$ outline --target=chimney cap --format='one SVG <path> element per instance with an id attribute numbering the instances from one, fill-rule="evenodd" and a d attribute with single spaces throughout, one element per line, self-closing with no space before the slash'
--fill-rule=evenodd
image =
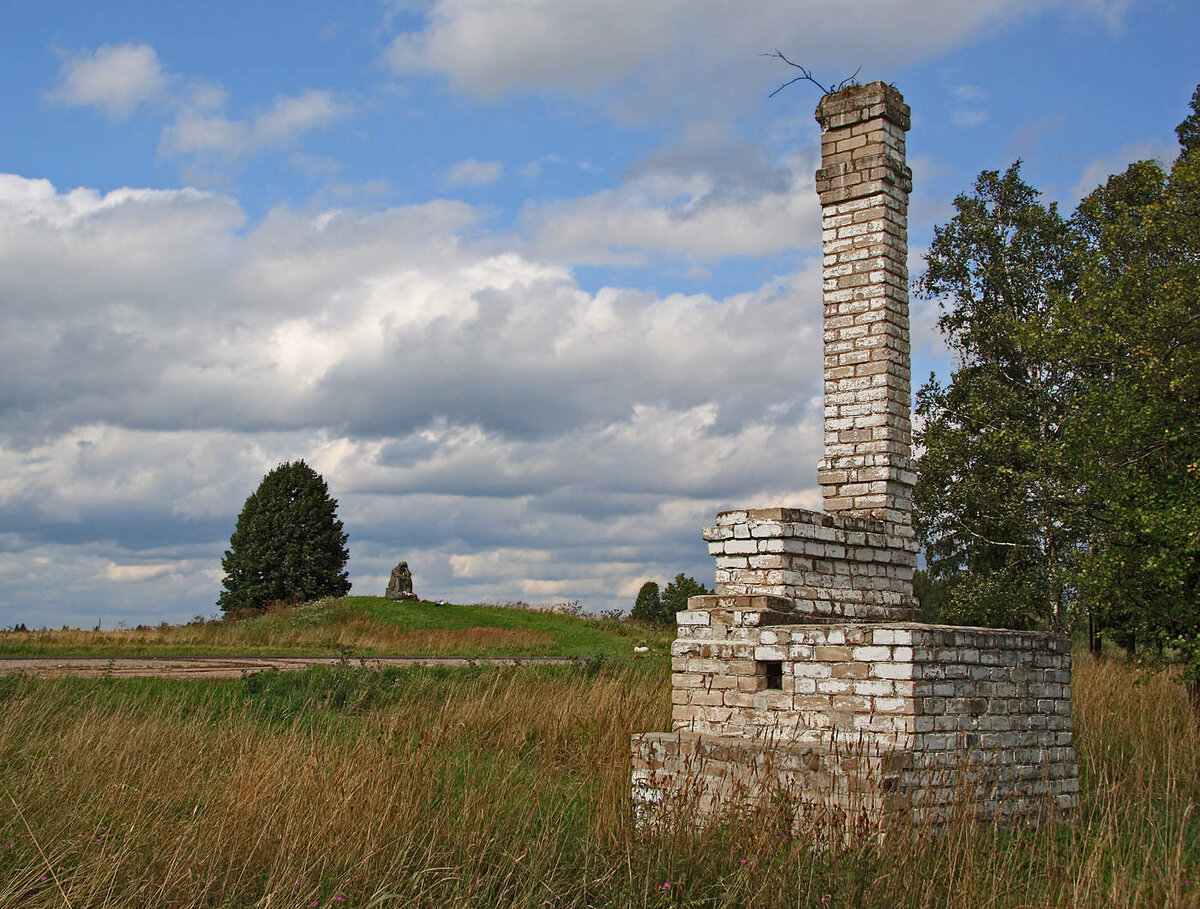
<path id="1" fill-rule="evenodd" d="M 825 95 L 816 109 L 815 118 L 823 130 L 845 128 L 867 120 L 883 118 L 903 130 L 909 130 L 911 123 L 909 106 L 904 102 L 902 94 L 892 86 L 880 80 L 861 85 L 856 85 Z"/>

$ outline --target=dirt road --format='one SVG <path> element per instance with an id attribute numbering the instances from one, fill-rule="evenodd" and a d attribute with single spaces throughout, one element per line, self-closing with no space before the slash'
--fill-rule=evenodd
<path id="1" fill-rule="evenodd" d="M 99 677 L 108 676 L 117 678 L 148 677 L 184 679 L 229 679 L 268 669 L 301 669 L 317 665 L 334 665 L 342 662 L 342 657 L 326 656 L 138 656 L 134 657 L 66 656 L 0 657 L 0 675 L 20 672 L 39 677 Z M 437 666 L 563 664 L 577 662 L 577 657 L 482 657 L 478 658 L 394 656 L 350 657 L 349 665 L 375 668 L 406 665 Z"/>

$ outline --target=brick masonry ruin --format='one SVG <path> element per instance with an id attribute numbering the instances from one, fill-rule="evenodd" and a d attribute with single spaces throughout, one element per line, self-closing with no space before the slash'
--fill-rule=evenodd
<path id="1" fill-rule="evenodd" d="M 822 165 L 815 175 L 823 222 L 825 444 L 818 472 L 825 512 L 780 507 L 724 512 L 703 533 L 716 563 L 716 596 L 693 597 L 679 618 L 672 662 L 672 732 L 636 734 L 633 740 L 633 798 L 643 816 L 676 802 L 701 816 L 775 798 L 799 810 L 884 825 L 900 818 L 935 822 L 958 810 L 1003 821 L 1065 815 L 1077 806 L 1078 781 L 1072 730 L 1069 641 L 1053 634 L 916 623 L 912 583 L 918 549 L 911 521 L 914 474 L 911 453 L 907 251 L 907 207 L 912 175 L 904 160 L 910 111 L 895 88 L 876 82 L 824 96 L 815 114 L 822 130 Z"/>

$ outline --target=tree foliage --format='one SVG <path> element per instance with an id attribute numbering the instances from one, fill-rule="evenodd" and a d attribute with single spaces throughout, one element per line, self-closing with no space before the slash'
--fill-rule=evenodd
<path id="1" fill-rule="evenodd" d="M 675 614 L 688 609 L 688 599 L 693 596 L 711 595 L 713 591 L 689 576 L 680 573 L 663 589 L 662 596 L 663 605 L 671 622 L 675 621 Z"/>
<path id="2" fill-rule="evenodd" d="M 1195 677 L 1200 678 L 1200 409 L 1200 88 L 1196 89 L 1190 116 L 1178 128 L 1183 152 L 1168 173 L 1152 162 L 1140 162 L 1110 179 L 1082 202 L 1076 222 L 1090 249 L 1078 293 L 1065 307 L 1067 318 L 1089 328 L 1069 337 L 1068 355 L 1079 376 L 1070 444 L 1082 499 L 1091 517 L 1078 577 L 1081 601 L 1095 610 L 1102 628 L 1122 644 L 1155 653 L 1165 648 L 1190 654 Z"/>
<path id="3" fill-rule="evenodd" d="M 1064 611 L 1063 558 L 1071 540 L 1070 495 L 1054 467 L 1061 453 L 1066 370 L 1058 353 L 1063 329 L 1056 308 L 1076 283 L 1070 230 L 1053 205 L 1042 206 L 1035 191 L 1021 180 L 1019 162 L 1002 174 L 991 170 L 979 176 L 973 194 L 955 199 L 956 215 L 949 224 L 937 228 L 917 290 L 945 301 L 939 325 L 958 364 L 945 388 L 933 378 L 917 392 L 918 445 L 925 447 L 914 495 L 917 525 L 933 575 L 945 582 L 948 618 L 1018 628 L 1033 627 L 1047 620 L 1059 624 Z"/>
<path id="4" fill-rule="evenodd" d="M 943 587 L 945 613 L 954 620 L 1018 626 L 1069 628 L 1073 619 L 1090 613 L 1105 634 L 1130 648 L 1188 659 L 1193 678 L 1200 678 L 1200 93 L 1197 86 L 1189 117 L 1177 128 L 1182 154 L 1167 172 L 1155 162 L 1137 162 L 1086 197 L 1067 221 L 1021 180 L 1019 168 L 981 174 L 972 195 L 956 199 L 956 215 L 937 230 L 918 289 L 943 303 L 940 325 L 958 362 L 947 387 L 932 379 L 918 393 L 918 444 L 924 447 L 915 497 L 917 529 L 925 545 L 930 578 Z"/>
<path id="5" fill-rule="evenodd" d="M 347 535 L 336 515 L 337 501 L 329 495 L 327 483 L 302 460 L 281 464 L 267 474 L 246 501 L 221 564 L 225 573 L 218 605 L 227 613 L 260 612 L 275 602 L 296 603 L 326 596 L 343 596 L 351 590 L 345 567 L 348 560 Z"/>
<path id="6" fill-rule="evenodd" d="M 676 613 L 687 609 L 688 597 L 712 594 L 710 590 L 693 578 L 680 573 L 660 592 L 659 585 L 653 581 L 646 581 L 640 589 L 630 616 L 634 620 L 657 624 L 673 624 L 676 619 Z"/>
<path id="7" fill-rule="evenodd" d="M 632 620 L 658 624 L 662 611 L 660 589 L 658 584 L 653 581 L 646 581 L 640 588 L 630 615 Z"/>

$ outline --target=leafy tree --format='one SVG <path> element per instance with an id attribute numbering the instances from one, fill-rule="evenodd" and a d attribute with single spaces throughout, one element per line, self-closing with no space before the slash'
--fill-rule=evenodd
<path id="1" fill-rule="evenodd" d="M 1069 426 L 1073 468 L 1090 521 L 1086 553 L 1081 559 L 1078 583 L 1082 602 L 1093 610 L 1104 634 L 1149 656 L 1168 651 L 1185 658 L 1192 683 L 1200 682 L 1200 87 L 1196 88 L 1189 117 L 1177 128 L 1182 153 L 1168 173 L 1154 162 L 1139 162 L 1110 179 L 1082 202 L 1076 221 L 1089 249 L 1078 294 L 1064 306 L 1065 317 L 1087 329 L 1068 336 L 1068 351 L 1078 375 L 1074 420 Z"/>
<path id="2" fill-rule="evenodd" d="M 918 602 L 922 621 L 930 623 L 942 623 L 945 610 L 945 597 L 944 584 L 931 578 L 926 570 L 918 569 L 913 572 L 912 582 L 914 595 Z"/>
<path id="3" fill-rule="evenodd" d="M 1200 147 L 1200 85 L 1196 86 L 1190 104 L 1190 115 L 1176 127 L 1176 132 L 1182 153 L 1185 157 Z"/>
<path id="4" fill-rule="evenodd" d="M 689 597 L 708 595 L 714 592 L 692 578 L 679 572 L 672 582 L 668 584 L 662 593 L 662 606 L 668 622 L 674 622 L 676 613 L 687 609 Z"/>
<path id="5" fill-rule="evenodd" d="M 949 385 L 943 387 L 933 376 L 917 393 L 917 445 L 924 448 L 914 495 L 916 530 L 925 547 L 930 579 L 943 587 L 948 620 L 1021 628 L 1063 624 L 1068 599 L 1064 570 L 1075 538 L 1071 522 L 1072 496 L 1060 469 L 1067 373 L 1059 350 L 1064 329 L 1056 307 L 1076 286 L 1073 234 L 1054 206 L 1041 205 L 1037 193 L 1021 179 L 1019 162 L 1003 173 L 988 170 L 980 175 L 971 194 L 955 199 L 956 216 L 946 225 L 937 228 L 917 290 L 943 302 L 939 325 L 958 361 Z"/>
<path id="6" fill-rule="evenodd" d="M 336 518 L 337 501 L 331 497 L 324 479 L 302 460 L 281 464 L 266 475 L 255 492 L 246 500 L 221 564 L 225 572 L 218 604 L 225 613 L 260 612 L 274 602 L 296 603 L 324 596 L 344 596 L 351 588 L 345 568 L 348 556 L 342 522 Z"/>
<path id="7" fill-rule="evenodd" d="M 653 623 L 661 622 L 662 608 L 659 585 L 653 581 L 646 581 L 639 590 L 630 616 L 632 620 Z"/>
<path id="8" fill-rule="evenodd" d="M 631 619 L 656 624 L 674 624 L 676 617 L 676 613 L 687 609 L 688 597 L 711 594 L 713 592 L 692 578 L 680 573 L 661 592 L 658 584 L 653 581 L 646 581 L 640 589 L 634 606 L 630 615 Z"/>
<path id="9" fill-rule="evenodd" d="M 938 230 L 918 289 L 943 301 L 942 329 L 958 359 L 948 387 L 932 379 L 918 392 L 918 414 L 925 419 L 916 439 L 924 448 L 915 497 L 917 530 L 926 546 L 930 585 L 945 597 L 941 609 L 952 620 L 1021 626 L 1068 626 L 1072 606 L 1083 607 L 1107 636 L 1147 657 L 1183 660 L 1194 691 L 1200 692 L 1200 85 L 1178 130 L 1182 154 L 1167 172 L 1153 162 L 1137 162 L 1086 197 L 1069 223 L 1037 201 L 1036 193 L 1020 180 L 1019 169 L 981 174 L 973 195 L 956 199 L 956 216 Z"/>

